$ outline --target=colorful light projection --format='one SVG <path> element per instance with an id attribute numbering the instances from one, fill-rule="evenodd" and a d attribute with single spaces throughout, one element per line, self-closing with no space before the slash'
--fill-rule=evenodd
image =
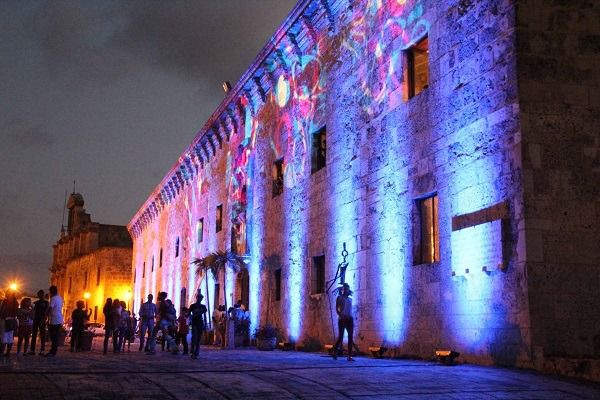
<path id="1" fill-rule="evenodd" d="M 397 98 L 401 98 L 403 87 L 403 52 L 407 47 L 427 34 L 431 25 L 425 18 L 425 8 L 422 0 L 413 1 L 409 0 L 369 0 L 364 8 L 354 7 L 351 22 L 344 28 L 342 45 L 354 60 L 359 60 L 357 74 L 359 78 L 363 109 L 369 115 L 379 114 L 384 106 L 391 107 L 398 104 Z"/>
<path id="2" fill-rule="evenodd" d="M 259 134 L 265 134 L 261 121 L 275 118 L 275 128 L 267 133 L 275 159 L 284 157 L 284 179 L 287 210 L 299 210 L 302 197 L 298 192 L 292 196 L 293 189 L 303 186 L 310 175 L 310 135 L 325 124 L 326 69 L 323 63 L 323 51 L 331 45 L 329 35 L 323 34 L 306 54 L 301 55 L 289 48 L 282 52 L 279 68 L 276 62 L 270 72 L 277 73 L 275 89 L 270 92 L 266 104 L 254 113 L 246 97 L 241 98 L 244 120 L 237 132 L 231 136 L 227 165 L 228 205 L 232 224 L 248 224 L 248 196 L 253 183 L 252 159 Z M 363 9 L 355 8 L 350 24 L 341 32 L 342 44 L 355 58 L 362 96 L 360 103 L 369 114 L 375 114 L 402 84 L 402 48 L 421 36 L 428 30 L 421 1 L 383 1 L 369 0 Z M 301 316 L 303 304 L 300 288 L 304 286 L 306 255 L 303 250 L 308 232 L 303 224 L 291 223 L 288 218 L 289 255 L 289 331 L 291 337 L 298 338 L 301 333 Z M 263 234 L 257 223 L 248 228 L 251 252 L 250 271 L 250 309 L 253 323 L 259 319 L 259 284 L 258 263 L 261 258 L 259 243 Z M 352 243 L 357 236 L 356 210 L 345 205 L 344 195 L 337 193 L 334 200 L 343 207 L 336 207 L 335 221 L 340 224 L 335 229 L 335 244 L 331 247 L 340 249 L 343 242 Z M 205 194 L 198 194 L 185 204 L 188 223 L 192 226 L 201 213 L 208 216 L 208 211 L 198 211 L 203 204 L 211 204 Z M 207 235 L 203 250 L 196 248 L 192 238 L 190 248 L 193 255 L 200 256 L 202 252 L 216 250 L 217 242 L 215 235 Z M 387 284 L 386 292 L 402 291 L 401 277 L 396 277 Z M 181 276 L 168 276 L 165 270 L 162 283 L 169 282 L 178 297 L 180 287 L 175 287 L 174 281 L 181 282 Z M 380 261 L 382 273 L 398 268 L 391 259 Z M 202 179 L 212 175 L 210 162 L 197 178 L 199 186 Z M 391 230 L 392 220 L 384 219 L 380 228 L 385 236 Z M 386 317 L 387 321 L 398 320 L 398 307 L 386 306 L 386 310 L 396 310 Z M 338 188 L 349 196 L 354 192 L 348 179 L 348 188 Z M 232 292 L 234 279 L 228 277 L 227 294 Z M 190 267 L 188 278 L 191 283 L 198 279 Z M 181 270 L 181 265 L 169 263 L 169 269 Z M 397 295 L 384 300 L 391 305 L 397 299 Z M 175 232 L 175 226 L 169 228 L 168 241 Z M 176 213 L 170 206 L 163 213 Z M 385 330 L 398 331 L 397 327 L 390 327 Z"/>

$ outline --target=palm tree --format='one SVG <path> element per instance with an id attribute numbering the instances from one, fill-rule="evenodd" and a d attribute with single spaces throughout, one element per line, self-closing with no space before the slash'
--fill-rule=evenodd
<path id="1" fill-rule="evenodd" d="M 216 251 L 203 258 L 196 258 L 191 263 L 197 266 L 196 274 L 202 271 L 206 273 L 210 270 L 216 281 L 222 270 L 223 282 L 222 286 L 223 288 L 224 301 L 225 309 L 227 310 L 226 276 L 227 269 L 229 269 L 236 273 L 245 267 L 245 261 L 243 257 L 232 251 Z"/>
<path id="2" fill-rule="evenodd" d="M 206 288 L 206 297 L 208 316 L 208 327 L 210 331 L 212 328 L 212 324 L 210 302 L 209 290 L 208 279 L 208 271 L 210 270 L 214 280 L 216 281 L 218 278 L 218 272 L 213 268 L 209 268 L 205 263 L 205 258 L 195 258 L 192 264 L 196 265 L 197 269 L 196 268 L 196 273 L 203 272 Z M 198 282 L 198 286 L 196 288 L 196 292 L 201 290 L 200 286 L 200 282 Z"/>

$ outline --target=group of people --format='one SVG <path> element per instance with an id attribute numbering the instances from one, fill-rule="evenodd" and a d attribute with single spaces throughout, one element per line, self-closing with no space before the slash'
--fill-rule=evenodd
<path id="1" fill-rule="evenodd" d="M 19 304 L 15 291 L 11 291 L 0 299 L 0 337 L 1 343 L 0 356 L 10 357 L 14 342 L 15 330 L 17 334 L 17 355 L 36 355 L 36 342 L 39 333 L 40 343 L 40 355 L 51 357 L 57 354 L 59 332 L 64 322 L 62 313 L 63 301 L 59 295 L 56 286 L 51 286 L 49 290 L 50 300 L 46 300 L 46 295 L 43 290 L 37 291 L 38 300 L 34 302 L 28 297 L 22 298 Z M 51 347 L 49 352 L 45 354 L 46 334 L 47 328 L 51 342 Z"/>
<path id="2" fill-rule="evenodd" d="M 112 338 L 112 350 L 116 353 L 129 349 L 139 327 L 140 339 L 139 351 L 145 350 L 149 354 L 155 354 L 158 335 L 162 334 L 163 347 L 175 354 L 179 354 L 179 345 L 183 344 L 183 355 L 189 354 L 187 337 L 191 328 L 192 335 L 191 346 L 192 358 L 198 358 L 201 338 L 206 329 L 206 306 L 202 304 L 203 296 L 198 290 L 195 302 L 188 307 L 183 307 L 178 318 L 175 307 L 166 292 L 159 292 L 157 304 L 153 302 L 153 295 L 149 294 L 146 302 L 141 305 L 139 311 L 139 319 L 127 309 L 127 305 L 123 300 L 107 298 L 103 311 L 105 322 L 105 333 L 102 353 L 107 354 L 109 342 Z M 14 290 L 5 295 L 0 291 L 0 356 L 10 357 L 13 349 L 15 331 L 17 334 L 17 355 L 36 355 L 36 343 L 39 336 L 39 355 L 53 357 L 57 353 L 60 330 L 64 323 L 63 312 L 63 300 L 58 294 L 56 286 L 50 286 L 48 301 L 43 290 L 37 291 L 38 300 L 34 302 L 28 296 L 18 301 Z M 70 352 L 82 350 L 82 341 L 87 322 L 91 316 L 91 310 L 85 308 L 85 303 L 81 300 L 76 302 L 76 307 L 71 316 L 71 329 Z M 50 349 L 46 354 L 46 332 L 48 332 L 51 343 Z"/>
<path id="3" fill-rule="evenodd" d="M 15 331 L 17 331 L 17 355 L 36 355 L 36 341 L 39 333 L 40 343 L 40 355 L 51 357 L 56 356 L 60 330 L 63 325 L 63 299 L 58 295 L 57 286 L 51 286 L 49 290 L 50 300 L 46 300 L 46 296 L 43 290 L 37 291 L 38 300 L 32 303 L 31 298 L 23 298 L 19 303 L 14 290 L 5 296 L 0 292 L 0 356 L 10 357 L 14 341 Z M 188 307 L 182 307 L 179 318 L 173 303 L 166 292 L 158 293 L 157 303 L 153 303 L 153 294 L 148 294 L 146 302 L 142 303 L 139 309 L 139 351 L 143 350 L 150 354 L 155 354 L 158 334 L 162 333 L 162 346 L 174 354 L 179 354 L 179 344 L 183 345 L 183 354 L 188 355 L 187 337 L 191 327 L 191 357 L 196 359 L 199 354 L 201 336 L 206 330 L 206 306 L 202 304 L 203 296 L 198 290 L 195 302 Z M 103 311 L 105 322 L 105 333 L 102 353 L 107 354 L 109 341 L 112 337 L 113 352 L 117 353 L 125 350 L 125 345 L 129 349 L 134 339 L 138 324 L 135 314 L 131 314 L 123 300 L 107 298 Z M 342 345 L 345 330 L 348 334 L 348 360 L 352 362 L 353 334 L 353 326 L 351 292 L 349 285 L 345 283 L 340 289 L 336 302 L 336 311 L 338 315 L 338 329 L 339 335 L 333 350 L 334 359 Z M 71 338 L 70 347 L 71 353 L 80 350 L 86 321 L 91 317 L 91 310 L 86 310 L 83 301 L 78 301 L 71 315 Z M 45 354 L 46 327 L 50 336 L 51 346 L 49 352 Z"/>
<path id="4" fill-rule="evenodd" d="M 156 354 L 156 344 L 159 332 L 162 336 L 162 346 L 174 354 L 179 354 L 179 344 L 183 345 L 183 355 L 189 355 L 187 338 L 191 326 L 192 333 L 191 354 L 193 358 L 198 358 L 200 339 L 206 328 L 206 316 L 207 308 L 202 304 L 203 296 L 200 292 L 197 293 L 196 300 L 189 308 L 183 306 L 178 318 L 176 308 L 166 292 L 159 292 L 156 303 L 153 302 L 154 298 L 152 294 L 147 295 L 147 301 L 141 304 L 138 315 L 139 319 L 127 310 L 125 302 L 114 299 L 108 298 L 103 309 L 105 320 L 105 331 L 103 353 L 107 355 L 109 342 L 112 337 L 112 344 L 113 352 L 117 353 L 124 350 L 126 343 L 129 350 L 139 324 L 139 331 L 140 341 L 138 351 L 145 351 L 149 354 Z"/>

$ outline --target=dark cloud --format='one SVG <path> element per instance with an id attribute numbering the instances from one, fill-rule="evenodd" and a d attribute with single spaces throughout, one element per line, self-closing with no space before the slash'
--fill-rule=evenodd
<path id="1" fill-rule="evenodd" d="M 0 219 L 3 229 L 0 239 L 0 283 L 6 271 L 17 271 L 32 290 L 47 286 L 52 250 L 60 229 L 64 188 L 77 178 L 77 190 L 82 192 L 94 220 L 104 223 L 126 224 L 149 193 L 158 183 L 223 97 L 220 85 L 223 80 L 236 81 L 295 4 L 297 0 L 204 0 L 182 1 L 160 0 L 68 0 L 0 1 L 0 152 Z"/>
<path id="2" fill-rule="evenodd" d="M 8 124 L 5 130 L 7 133 L 8 143 L 11 147 L 25 150 L 47 148 L 51 147 L 56 141 L 55 137 L 47 131 L 40 125 L 31 126 L 26 124 L 22 121 L 18 120 L 14 120 Z"/>

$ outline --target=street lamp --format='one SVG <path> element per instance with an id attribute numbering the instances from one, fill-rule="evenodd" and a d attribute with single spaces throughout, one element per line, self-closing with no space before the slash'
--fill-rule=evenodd
<path id="1" fill-rule="evenodd" d="M 88 305 L 88 300 L 91 296 L 92 295 L 88 292 L 85 292 L 84 295 L 86 311 L 87 313 Z"/>

